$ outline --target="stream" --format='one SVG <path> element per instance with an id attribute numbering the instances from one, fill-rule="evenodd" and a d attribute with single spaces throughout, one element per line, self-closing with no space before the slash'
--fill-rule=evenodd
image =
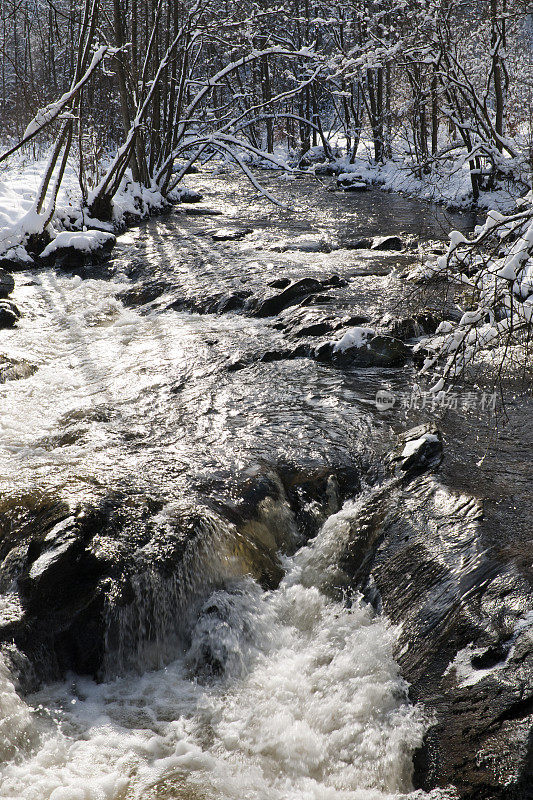
<path id="1" fill-rule="evenodd" d="M 0 510 L 10 519 L 42 525 L 43 536 L 75 509 L 84 532 L 96 511 L 103 516 L 91 523 L 91 564 L 105 564 L 94 576 L 103 633 L 97 645 L 87 616 L 74 632 L 61 619 L 54 592 L 79 613 L 75 573 L 45 586 L 43 575 L 74 545 L 68 538 L 39 556 L 31 576 L 61 635 L 10 647 L 0 663 L 0 797 L 21 800 L 378 800 L 453 796 L 437 789 L 428 794 L 412 788 L 412 759 L 430 721 L 424 705 L 412 702 L 395 656 L 400 628 L 378 613 L 346 576 L 342 550 L 366 509 L 379 503 L 384 481 L 383 460 L 406 421 L 398 412 L 378 413 L 373 399 L 379 389 L 408 394 L 415 379 L 414 367 L 338 369 L 295 350 L 299 345 L 339 339 L 348 328 L 411 315 L 417 304 L 400 275 L 452 229 L 470 230 L 476 219 L 375 190 L 357 194 L 330 192 L 311 178 L 285 180 L 265 171 L 264 182 L 290 209 L 270 206 L 237 174 L 212 171 L 189 180 L 204 195 L 201 204 L 183 204 L 120 235 L 111 261 L 82 276 L 54 270 L 17 274 L 14 298 L 24 314 L 17 328 L 2 332 L 1 351 L 39 367 L 32 376 L 0 385 Z M 29 547 L 20 543 L 2 572 L 0 610 L 5 625 L 43 613 L 20 602 L 13 578 Z M 304 277 L 323 284 L 275 314 L 259 313 L 261 301 Z M 408 246 L 400 252 L 359 247 L 358 239 L 399 234 Z M 441 516 L 457 517 L 442 488 Z"/>

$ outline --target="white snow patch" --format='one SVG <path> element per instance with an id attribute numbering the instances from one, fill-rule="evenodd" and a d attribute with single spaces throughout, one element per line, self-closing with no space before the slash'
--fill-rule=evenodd
<path id="1" fill-rule="evenodd" d="M 426 433 L 417 439 L 413 440 L 409 440 L 405 445 L 401 455 L 402 458 L 408 458 L 416 452 L 427 442 L 438 442 L 439 440 L 435 434 Z"/>
<path id="2" fill-rule="evenodd" d="M 52 242 L 42 252 L 41 257 L 48 257 L 61 248 L 72 248 L 84 253 L 92 253 L 110 241 L 115 241 L 115 236 L 108 232 L 92 230 L 81 232 L 76 232 L 64 231 L 58 234 Z"/>
<path id="3" fill-rule="evenodd" d="M 360 327 L 358 326 L 349 329 L 340 340 L 335 343 L 334 352 L 343 352 L 354 347 L 359 348 L 367 344 L 368 340 L 375 335 L 375 330 L 371 328 Z"/>

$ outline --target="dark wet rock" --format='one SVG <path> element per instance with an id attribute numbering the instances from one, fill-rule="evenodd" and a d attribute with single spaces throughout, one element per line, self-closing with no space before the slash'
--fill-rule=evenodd
<path id="1" fill-rule="evenodd" d="M 405 344 L 399 340 L 392 337 L 379 335 L 370 335 L 363 343 L 339 349 L 336 342 L 328 342 L 316 348 L 315 355 L 317 360 L 340 368 L 359 367 L 401 367 L 411 358 L 411 352 Z"/>
<path id="2" fill-rule="evenodd" d="M 337 180 L 337 187 L 348 192 L 365 192 L 370 188 L 368 183 L 356 175 L 351 175 L 343 174 Z"/>
<path id="3" fill-rule="evenodd" d="M 118 299 L 120 299 L 125 306 L 130 307 L 142 306 L 152 302 L 167 292 L 171 290 L 172 286 L 166 281 L 158 279 L 153 279 L 133 286 L 117 294 Z"/>
<path id="4" fill-rule="evenodd" d="M 400 251 L 404 249 L 404 244 L 402 240 L 399 236 L 383 236 L 381 237 L 374 237 L 371 249 L 379 251 Z"/>
<path id="5" fill-rule="evenodd" d="M 341 168 L 335 164 L 328 163 L 324 164 L 318 164 L 315 166 L 314 173 L 317 177 L 326 177 L 335 176 L 339 174 Z"/>
<path id="6" fill-rule="evenodd" d="M 14 289 L 15 283 L 12 275 L 4 269 L 0 268 L 0 300 L 8 297 Z"/>
<path id="7" fill-rule="evenodd" d="M 347 239 L 341 239 L 340 245 L 342 249 L 353 250 L 357 250 L 372 249 L 373 239 L 369 238 L 361 238 L 353 240 Z"/>
<path id="8" fill-rule="evenodd" d="M 430 423 L 413 428 L 401 435 L 396 450 L 390 455 L 390 462 L 397 472 L 412 473 L 425 471 L 429 468 L 433 469 L 439 465 L 442 459 L 443 446 L 441 433 L 435 426 Z"/>
<path id="9" fill-rule="evenodd" d="M 332 296 L 328 295 L 329 294 L 319 293 L 321 294 L 311 295 L 305 298 L 301 301 L 300 306 L 304 307 L 313 306 L 318 306 L 327 304 L 332 301 Z"/>
<path id="10" fill-rule="evenodd" d="M 211 238 L 215 241 L 223 242 L 226 241 L 233 241 L 242 239 L 253 232 L 252 228 L 235 229 L 223 228 L 212 233 Z"/>
<path id="11" fill-rule="evenodd" d="M 216 309 L 217 313 L 224 313 L 232 311 L 239 311 L 243 309 L 247 301 L 253 293 L 249 290 L 236 290 L 223 297 L 217 304 Z"/>
<path id="12" fill-rule="evenodd" d="M 484 515 L 480 500 L 451 491 L 426 470 L 435 470 L 440 462 L 440 437 L 435 429 L 424 427 L 407 432 L 388 461 L 397 468 L 397 477 L 372 491 L 352 522 L 340 560 L 339 584 L 362 588 L 365 598 L 401 628 L 395 654 L 403 675 L 409 683 L 411 700 L 423 704 L 430 721 L 423 745 L 415 754 L 414 786 L 428 791 L 453 786 L 463 800 L 530 800 L 533 774 L 532 743 L 533 733 L 533 628 L 530 611 L 533 601 L 532 585 L 498 550 L 486 548 L 483 537 Z M 406 457 L 404 448 L 408 442 L 420 443 Z M 420 442 L 427 433 L 439 440 Z"/>
<path id="13" fill-rule="evenodd" d="M 291 278 L 280 278 L 269 282 L 267 285 L 272 288 L 279 289 L 284 289 L 291 284 Z"/>
<path id="14" fill-rule="evenodd" d="M 199 192 L 191 189 L 185 188 L 179 188 L 176 192 L 176 201 L 179 203 L 189 204 L 202 202 L 204 196 Z"/>
<path id="15" fill-rule="evenodd" d="M 393 319 L 387 318 L 381 323 L 390 335 L 402 340 L 406 340 L 426 335 L 434 334 L 443 317 L 431 311 L 422 311 L 411 316 Z"/>
<path id="16" fill-rule="evenodd" d="M 0 300 L 0 329 L 11 328 L 15 326 L 21 315 L 16 305 L 7 300 Z"/>
<path id="17" fill-rule="evenodd" d="M 323 287 L 323 282 L 313 278 L 304 278 L 290 284 L 287 288 L 276 294 L 259 301 L 253 312 L 254 316 L 263 317 L 275 316 L 288 307 L 297 304 L 307 296 L 320 291 Z"/>
<path id="18" fill-rule="evenodd" d="M 346 285 L 347 281 L 335 273 L 321 280 L 314 278 L 304 278 L 290 283 L 280 292 L 249 303 L 247 310 L 255 316 L 263 317 L 276 316 L 286 309 L 296 305 L 303 304 L 322 290 L 341 287 Z"/>
<path id="19" fill-rule="evenodd" d="M 116 243 L 116 237 L 110 234 L 97 245 L 92 245 L 85 249 L 75 246 L 68 245 L 64 246 L 58 245 L 56 247 L 53 241 L 43 252 L 39 257 L 39 263 L 44 266 L 52 266 L 71 271 L 82 269 L 102 262 L 108 259 Z M 82 237 L 82 233 L 72 235 Z"/>
<path id="20" fill-rule="evenodd" d="M 8 381 L 28 378 L 37 371 L 37 366 L 26 361 L 10 358 L 4 355 L 0 355 L 0 385 Z"/>
<path id="21" fill-rule="evenodd" d="M 18 248 L 9 250 L 0 257 L 0 269 L 10 272 L 18 272 L 27 270 L 33 268 L 35 264 L 32 257 L 27 252 L 22 250 L 22 248 Z"/>

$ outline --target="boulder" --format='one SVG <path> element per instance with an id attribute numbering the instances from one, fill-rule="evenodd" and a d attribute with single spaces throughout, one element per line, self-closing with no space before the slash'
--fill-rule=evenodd
<path id="1" fill-rule="evenodd" d="M 13 328 L 20 318 L 21 315 L 17 307 L 11 302 L 7 300 L 0 300 L 0 329 Z"/>
<path id="2" fill-rule="evenodd" d="M 396 471 L 402 473 L 421 472 L 438 466 L 442 459 L 442 436 L 440 432 L 432 423 L 418 426 L 400 435 L 397 447 L 389 457 L 389 461 Z"/>
<path id="3" fill-rule="evenodd" d="M 11 380 L 15 380 L 27 378 L 34 374 L 37 370 L 37 366 L 23 360 L 18 360 L 10 358 L 4 355 L 0 355 L 0 385 Z"/>
<path id="4" fill-rule="evenodd" d="M 65 231 L 60 233 L 44 248 L 39 257 L 39 263 L 48 266 L 52 265 L 66 269 L 74 269 L 98 263 L 108 258 L 117 241 L 113 233 L 97 230 L 90 230 L 82 232 L 73 232 Z"/>
<path id="5" fill-rule="evenodd" d="M 408 347 L 401 341 L 392 337 L 380 335 L 375 335 L 372 329 L 356 329 L 349 330 L 342 339 L 337 342 L 328 342 L 315 348 L 315 356 L 317 360 L 340 368 L 361 367 L 382 367 L 391 368 L 403 366 L 411 357 L 411 353 Z M 350 338 L 352 331 L 369 331 Z"/>
<path id="6" fill-rule="evenodd" d="M 5 269 L 0 268 L 0 299 L 4 299 L 8 297 L 14 289 L 15 283 L 12 275 L 4 270 Z"/>
<path id="7" fill-rule="evenodd" d="M 390 236 L 374 237 L 371 249 L 379 251 L 400 251 L 404 249 L 404 244 L 401 238 L 395 235 Z"/>
<path id="8" fill-rule="evenodd" d="M 235 229 L 223 228 L 212 233 L 211 237 L 213 241 L 217 241 L 221 242 L 239 240 L 254 232 L 252 228 Z"/>
<path id="9" fill-rule="evenodd" d="M 369 190 L 369 184 L 365 179 L 353 172 L 342 172 L 338 175 L 337 182 L 337 187 L 346 191 L 360 192 Z"/>
<path id="10" fill-rule="evenodd" d="M 338 165 L 329 163 L 323 164 L 317 164 L 314 169 L 314 174 L 318 177 L 327 177 L 334 176 L 338 175 L 340 171 L 340 167 Z"/>
<path id="11" fill-rule="evenodd" d="M 341 240 L 341 245 L 342 249 L 352 250 L 371 249 L 373 243 L 373 239 L 369 238 L 362 238 L 351 240 L 350 239 L 344 240 L 346 239 Z"/>
<path id="12" fill-rule="evenodd" d="M 313 278 L 304 278 L 290 284 L 290 285 L 279 293 L 271 296 L 259 301 L 253 311 L 253 315 L 259 317 L 265 317 L 274 316 L 290 306 L 295 305 L 308 296 L 321 290 L 323 286 L 322 282 Z"/>
<path id="13" fill-rule="evenodd" d="M 12 272 L 20 271 L 32 268 L 35 264 L 33 258 L 23 246 L 19 245 L 4 252 L 0 258 L 0 269 Z"/>

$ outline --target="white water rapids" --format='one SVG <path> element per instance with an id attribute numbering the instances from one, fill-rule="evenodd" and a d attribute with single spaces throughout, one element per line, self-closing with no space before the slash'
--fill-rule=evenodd
<path id="1" fill-rule="evenodd" d="M 205 603 L 192 634 L 190 649 L 165 668 L 100 684 L 78 677 L 45 689 L 24 701 L 16 696 L 6 670 L 0 672 L 2 717 L 0 748 L 7 761 L 0 776 L 0 797 L 15 800 L 118 800 L 124 798 L 211 798 L 263 800 L 375 800 L 409 791 L 412 751 L 421 741 L 424 729 L 423 713 L 406 702 L 406 687 L 391 654 L 395 632 L 358 600 L 350 607 L 329 599 L 312 584 L 313 564 L 346 530 L 346 519 L 358 512 L 353 504 L 329 519 L 312 546 L 303 548 L 287 563 L 288 573 L 278 590 L 265 593 L 249 579 L 214 593 Z M 224 664 L 223 676 L 201 677 L 206 652 Z"/>

